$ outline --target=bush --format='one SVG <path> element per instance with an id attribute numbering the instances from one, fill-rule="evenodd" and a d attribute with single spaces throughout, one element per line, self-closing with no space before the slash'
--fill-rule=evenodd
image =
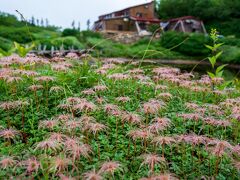
<path id="1" fill-rule="evenodd" d="M 210 38 L 201 34 L 194 33 L 194 34 L 181 33 L 172 31 L 164 33 L 163 34 L 160 41 L 162 46 L 168 49 L 172 49 L 173 50 L 189 56 L 197 56 L 199 57 L 208 55 L 210 51 L 205 47 L 205 44 L 210 44 L 211 42 Z"/>
<path id="2" fill-rule="evenodd" d="M 67 28 L 68 29 L 64 29 L 62 33 L 62 37 L 71 36 L 75 36 L 76 37 L 80 35 L 80 33 L 77 29 L 73 29 Z"/>
<path id="3" fill-rule="evenodd" d="M 16 28 L 10 27 L 0 26 L 0 36 L 10 40 L 15 41 L 19 43 L 27 43 L 31 42 L 31 38 L 26 27 Z"/>
<path id="4" fill-rule="evenodd" d="M 9 51 L 12 47 L 12 42 L 9 40 L 2 37 L 0 37 L 0 49 L 1 49 L 5 51 Z"/>
<path id="5" fill-rule="evenodd" d="M 221 49 L 223 52 L 222 56 L 220 58 L 221 61 L 227 63 L 240 63 L 240 47 L 234 46 L 225 45 L 221 47 Z"/>
<path id="6" fill-rule="evenodd" d="M 80 34 L 80 36 L 78 38 L 80 42 L 87 42 L 88 37 L 89 38 L 102 39 L 102 38 L 101 34 L 97 33 L 98 32 L 88 31 L 82 31 Z"/>

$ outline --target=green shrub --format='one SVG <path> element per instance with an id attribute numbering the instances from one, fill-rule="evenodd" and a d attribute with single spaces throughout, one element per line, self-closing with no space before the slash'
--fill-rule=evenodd
<path id="1" fill-rule="evenodd" d="M 2 37 L 0 37 L 0 49 L 4 50 L 5 51 L 9 51 L 12 47 L 13 43 L 12 45 L 12 41 L 9 40 Z"/>
<path id="2" fill-rule="evenodd" d="M 62 33 L 62 37 L 71 36 L 76 36 L 76 37 L 80 35 L 80 33 L 77 29 L 73 29 L 67 28 L 68 29 L 64 29 Z"/>
<path id="3" fill-rule="evenodd" d="M 224 43 L 224 45 L 235 46 L 236 46 L 240 47 L 240 39 L 233 37 L 225 37 L 219 40 L 221 43 Z"/>
<path id="4" fill-rule="evenodd" d="M 163 34 L 160 41 L 162 46 L 168 49 L 172 49 L 173 50 L 181 53 L 185 55 L 192 56 L 199 56 L 199 57 L 208 55 L 209 51 L 205 46 L 205 44 L 210 44 L 211 42 L 209 38 L 210 37 L 205 36 L 202 34 L 198 34 L 196 33 L 192 34 L 182 33 L 170 31 Z"/>
<path id="5" fill-rule="evenodd" d="M 31 38 L 26 27 L 17 28 L 2 26 L 0 26 L 0 36 L 10 40 L 15 41 L 19 43 L 27 43 L 31 42 Z M 34 37 L 33 38 L 34 40 Z"/>
<path id="6" fill-rule="evenodd" d="M 240 63 L 240 47 L 234 46 L 225 45 L 221 48 L 223 52 L 223 53 L 220 59 L 222 62 L 229 63 Z"/>
<path id="7" fill-rule="evenodd" d="M 80 34 L 80 36 L 78 38 L 80 42 L 87 42 L 87 39 L 90 38 L 102 39 L 102 38 L 101 34 L 97 33 L 98 32 L 88 31 L 82 31 Z"/>

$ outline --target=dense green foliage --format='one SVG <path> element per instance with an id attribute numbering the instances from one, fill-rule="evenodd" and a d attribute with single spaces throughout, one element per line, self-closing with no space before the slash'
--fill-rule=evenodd
<path id="1" fill-rule="evenodd" d="M 189 15 L 197 17 L 204 21 L 208 30 L 212 28 L 217 28 L 221 34 L 226 35 L 235 35 L 240 37 L 240 10 L 239 12 L 240 6 L 240 0 L 157 0 L 158 8 L 157 7 L 159 17 L 162 19 L 174 18 L 184 16 L 189 16 Z"/>

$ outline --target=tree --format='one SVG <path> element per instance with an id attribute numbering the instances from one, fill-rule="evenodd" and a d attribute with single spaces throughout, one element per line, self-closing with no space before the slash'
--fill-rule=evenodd
<path id="1" fill-rule="evenodd" d="M 49 21 L 46 17 L 45 22 L 46 27 L 49 27 Z"/>
<path id="2" fill-rule="evenodd" d="M 35 19 L 33 15 L 31 19 L 31 24 L 34 25 L 35 25 Z"/>
<path id="3" fill-rule="evenodd" d="M 90 25 L 91 23 L 89 18 L 87 21 L 87 30 L 90 30 Z"/>
<path id="4" fill-rule="evenodd" d="M 63 30 L 62 35 L 63 37 L 70 36 L 78 36 L 79 35 L 79 31 L 75 29 L 72 29 L 68 28 Z"/>
<path id="5" fill-rule="evenodd" d="M 71 25 L 74 30 L 75 28 L 75 22 L 74 19 Z"/>
<path id="6" fill-rule="evenodd" d="M 79 21 L 78 23 L 78 31 L 82 30 L 81 29 L 81 25 Z"/>
<path id="7" fill-rule="evenodd" d="M 36 23 L 38 27 L 40 24 L 39 23 L 39 19 L 36 19 Z"/>
<path id="8" fill-rule="evenodd" d="M 41 26 L 43 27 L 44 26 L 44 22 L 42 18 L 41 20 Z"/>

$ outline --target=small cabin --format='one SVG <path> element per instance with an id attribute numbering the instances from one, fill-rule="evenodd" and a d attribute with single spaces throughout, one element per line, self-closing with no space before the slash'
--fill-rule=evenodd
<path id="1" fill-rule="evenodd" d="M 118 11 L 117 11 L 107 14 L 99 16 L 98 20 L 94 24 L 93 30 L 95 31 L 104 32 L 136 32 L 140 35 L 145 35 L 152 34 L 147 31 L 149 26 L 152 24 L 158 24 L 160 27 L 160 21 L 155 15 L 155 4 L 153 0 L 152 2 L 134 6 Z"/>

